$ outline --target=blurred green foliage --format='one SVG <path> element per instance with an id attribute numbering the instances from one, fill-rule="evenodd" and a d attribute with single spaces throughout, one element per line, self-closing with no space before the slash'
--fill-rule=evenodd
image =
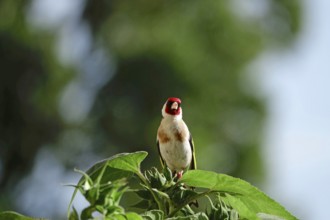
<path id="1" fill-rule="evenodd" d="M 116 1 L 111 5 L 106 1 L 87 1 L 91 7 L 85 9 L 85 18 L 95 26 L 95 33 L 113 53 L 117 62 L 117 74 L 100 92 L 94 113 L 100 116 L 100 123 L 112 146 L 118 146 L 126 151 L 137 146 L 141 150 L 150 145 L 150 151 L 156 156 L 154 145 L 154 134 L 160 119 L 160 109 L 168 96 L 177 96 L 183 99 L 183 115 L 196 141 L 197 159 L 200 167 L 225 172 L 248 179 L 254 182 L 259 182 L 263 170 L 260 155 L 260 140 L 262 133 L 262 125 L 265 114 L 262 101 L 246 93 L 242 87 L 242 76 L 244 69 L 269 42 L 278 43 L 291 40 L 298 28 L 297 2 L 289 4 L 285 2 L 269 1 L 269 12 L 259 19 L 244 19 L 234 14 L 235 9 L 230 1 L 182 1 L 178 4 L 171 1 L 154 2 L 141 0 L 132 2 Z M 286 31 L 271 33 L 278 29 L 263 28 L 266 25 L 271 25 L 276 21 L 280 25 L 290 27 Z M 102 21 L 94 20 L 91 15 L 95 12 L 95 8 L 110 9 L 100 16 Z"/>
<path id="2" fill-rule="evenodd" d="M 68 84 L 82 75 L 80 69 L 74 65 L 63 65 L 56 53 L 56 30 L 41 30 L 33 27 L 28 20 L 27 11 L 32 1 L 22 1 L 0 0 L 0 178 L 1 188 L 0 209 L 8 204 L 8 193 L 14 188 L 21 178 L 28 174 L 38 150 L 45 144 L 53 146 L 57 157 L 70 168 L 85 161 L 78 161 L 77 154 L 96 154 L 100 157 L 107 157 L 115 153 L 145 150 L 151 155 L 145 163 L 147 167 L 158 164 L 157 150 L 155 145 L 156 131 L 161 119 L 161 109 L 168 96 L 179 96 L 183 101 L 183 116 L 191 131 L 195 141 L 199 168 L 223 172 L 246 179 L 254 183 L 260 183 L 263 176 L 263 169 L 260 146 L 265 115 L 264 102 L 246 92 L 243 79 L 245 67 L 265 48 L 271 46 L 284 46 L 293 40 L 300 26 L 300 14 L 299 1 L 271 0 L 265 1 L 264 8 L 258 8 L 265 13 L 247 16 L 244 7 L 238 7 L 240 1 L 150 1 L 146 0 L 128 1 L 86 0 L 79 23 L 87 22 L 92 34 L 92 47 L 100 47 L 110 55 L 105 58 L 114 60 L 115 73 L 112 77 L 110 70 L 105 69 L 111 77 L 98 92 L 87 117 L 80 121 L 74 123 L 67 120 L 59 112 L 59 105 L 63 92 Z M 91 75 L 98 67 L 89 70 Z"/>
<path id="3" fill-rule="evenodd" d="M 31 33 L 24 17 L 25 11 L 26 1 L 1 1 L 0 6 L 1 10 L 0 17 L 0 60 L 1 64 L 0 85 L 0 156 L 2 167 L 0 179 L 1 190 L 8 185 L 13 185 L 28 171 L 39 148 L 46 143 L 52 142 L 58 133 L 59 129 L 59 121 L 55 119 L 56 112 L 53 110 L 47 110 L 43 105 L 50 104 L 49 109 L 53 109 L 56 103 L 50 92 L 51 87 L 46 87 L 53 79 L 51 73 L 55 71 L 55 67 L 48 65 L 48 58 L 56 62 L 55 57 L 43 41 L 35 41 L 36 35 Z M 54 93 L 58 92 L 62 86 L 58 84 Z M 47 43 L 52 42 L 48 39 Z"/>

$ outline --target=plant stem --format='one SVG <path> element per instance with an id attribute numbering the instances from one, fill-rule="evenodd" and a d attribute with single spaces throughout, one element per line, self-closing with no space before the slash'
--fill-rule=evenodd
<path id="1" fill-rule="evenodd" d="M 141 172 L 139 171 L 140 172 L 136 172 L 136 174 L 144 184 L 145 185 L 149 188 L 148 189 L 154 198 L 157 204 L 159 209 L 165 212 L 166 212 L 166 211 L 162 203 L 159 199 L 155 193 L 152 189 L 152 188 L 147 180 Z"/>

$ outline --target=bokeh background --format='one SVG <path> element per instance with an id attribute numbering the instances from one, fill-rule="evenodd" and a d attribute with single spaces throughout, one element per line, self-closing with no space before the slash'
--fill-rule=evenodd
<path id="1" fill-rule="evenodd" d="M 65 0 L 0 0 L 0 210 L 13 210 L 29 215 L 54 219 L 64 219 L 72 190 L 61 183 L 76 183 L 79 177 L 72 168 L 86 169 L 97 161 L 121 152 L 148 151 L 149 155 L 143 165 L 144 169 L 159 165 L 155 140 L 157 128 L 161 119 L 161 108 L 167 97 L 176 96 L 182 98 L 184 118 L 193 135 L 196 146 L 198 167 L 228 174 L 245 179 L 264 190 L 300 219 L 326 219 L 330 193 L 328 186 L 330 178 L 330 102 L 329 95 L 330 69 L 329 64 L 330 50 L 329 3 L 325 0 L 308 1 L 284 0 L 181 1 Z M 79 197 L 74 206 L 80 209 L 87 204 Z"/>

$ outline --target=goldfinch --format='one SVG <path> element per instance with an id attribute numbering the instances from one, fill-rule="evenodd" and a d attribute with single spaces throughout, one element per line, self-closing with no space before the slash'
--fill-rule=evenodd
<path id="1" fill-rule="evenodd" d="M 163 166 L 167 166 L 177 177 L 179 179 L 182 177 L 183 171 L 189 167 L 191 169 L 197 169 L 196 164 L 194 146 L 193 142 L 192 137 L 187 126 L 183 120 L 182 115 L 181 100 L 178 98 L 170 97 L 165 103 L 162 109 L 162 118 L 157 134 L 157 145 L 160 156 L 161 162 Z"/>

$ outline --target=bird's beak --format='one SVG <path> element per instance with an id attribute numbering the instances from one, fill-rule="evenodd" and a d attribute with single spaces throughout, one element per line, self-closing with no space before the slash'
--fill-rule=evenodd
<path id="1" fill-rule="evenodd" d="M 171 106 L 172 111 L 173 109 L 177 110 L 178 108 L 178 103 L 176 102 L 174 102 Z"/>

